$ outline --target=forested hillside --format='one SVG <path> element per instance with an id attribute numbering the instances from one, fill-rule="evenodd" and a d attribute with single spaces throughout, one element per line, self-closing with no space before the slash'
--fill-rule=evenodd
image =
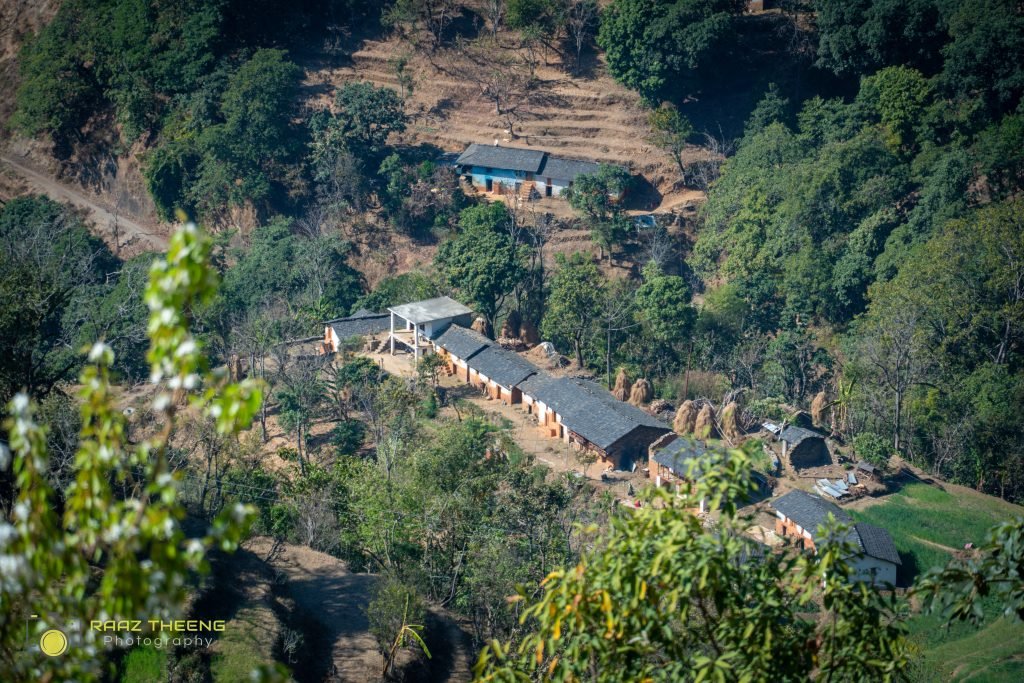
<path id="1" fill-rule="evenodd" d="M 1024 8 L 1010 0 L 667 0 L 68 0 L 32 11 L 16 0 L 2 10 L 3 155 L 104 210 L 110 225 L 27 188 L 13 162 L 0 178 L 0 680 L 237 680 L 256 667 L 265 680 L 577 680 L 1018 679 L 1021 670 L 1024 456 Z M 492 394 L 434 338 L 393 352 L 388 308 L 445 296 L 468 310 L 466 338 L 529 378 L 564 382 L 640 418 L 653 435 L 625 459 L 577 438 L 520 389 Z M 224 616 L 228 635 L 197 651 L 151 644 L 96 653 L 95 635 L 81 634 L 64 660 L 19 645 L 54 619 L 144 618 L 151 610 L 162 618 Z M 779 495 L 831 482 L 852 494 L 816 535 L 790 542 L 772 505 Z M 537 166 L 510 188 L 457 157 L 467 146 L 584 169 L 556 193 Z M 872 522 L 887 534 L 896 586 L 854 583 L 855 525 Z M 653 458 L 674 432 L 701 453 L 669 495 Z M 821 442 L 830 466 L 797 471 L 781 433 L 794 426 Z M 160 233 L 144 245 L 120 233 L 129 214 Z"/>

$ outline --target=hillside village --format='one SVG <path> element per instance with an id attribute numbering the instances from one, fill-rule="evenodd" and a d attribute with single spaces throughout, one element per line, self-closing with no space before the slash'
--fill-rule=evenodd
<path id="1" fill-rule="evenodd" d="M 1024 11 L 1012 0 L 747 2 L 743 0 L 301 0 L 291 3 L 173 0 L 12 0 L 0 6 L 0 512 L 0 681 L 572 681 L 809 680 L 1020 681 L 1024 665 L 1024 372 Z"/>

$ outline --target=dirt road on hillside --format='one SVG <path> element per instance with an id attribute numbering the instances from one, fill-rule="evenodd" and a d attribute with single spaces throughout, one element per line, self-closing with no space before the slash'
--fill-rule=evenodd
<path id="1" fill-rule="evenodd" d="M 111 210 L 81 189 L 60 182 L 43 174 L 25 162 L 9 154 L 0 154 L 0 162 L 25 181 L 32 190 L 45 195 L 57 201 L 68 203 L 86 212 L 94 224 L 94 233 L 105 241 L 113 248 L 113 226 L 116 217 L 119 234 L 120 251 L 122 255 L 129 256 L 149 251 L 164 251 L 167 247 L 167 238 L 159 233 L 157 227 L 144 224 L 120 214 L 115 217 Z"/>
<path id="2" fill-rule="evenodd" d="M 381 657 L 369 628 L 366 610 L 376 575 L 351 572 L 342 560 L 303 546 L 284 543 L 272 555 L 273 540 L 261 536 L 246 543 L 245 548 L 265 559 L 273 569 L 285 575 L 287 591 L 298 607 L 315 620 L 324 630 L 324 641 L 334 644 L 329 654 L 334 666 L 325 680 L 349 683 L 367 683 L 380 681 Z M 469 672 L 473 662 L 473 655 L 465 645 L 464 638 L 456 625 L 448 618 L 438 617 L 434 623 L 440 632 L 435 634 L 448 648 L 432 647 L 436 659 L 432 664 L 440 669 L 430 679 L 452 683 L 471 680 Z"/>

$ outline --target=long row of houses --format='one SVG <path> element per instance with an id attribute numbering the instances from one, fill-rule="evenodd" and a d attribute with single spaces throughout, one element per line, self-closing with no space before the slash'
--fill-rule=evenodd
<path id="1" fill-rule="evenodd" d="M 618 400 L 601 386 L 585 379 L 554 376 L 470 328 L 473 311 L 447 296 L 390 307 L 387 313 L 360 312 L 326 323 L 322 351 L 337 352 L 346 339 L 387 333 L 385 345 L 392 354 L 402 350 L 411 354 L 416 362 L 426 353 L 435 353 L 444 358 L 448 374 L 479 389 L 493 399 L 522 407 L 545 436 L 560 439 L 578 451 L 590 451 L 600 460 L 620 470 L 646 461 L 654 485 L 670 487 L 685 495 L 707 452 L 707 444 L 675 435 L 666 424 L 633 405 Z M 844 510 L 820 497 L 796 490 L 770 501 L 777 517 L 776 534 L 793 538 L 806 550 L 813 552 L 820 541 L 819 528 L 831 515 L 838 521 L 849 525 L 847 540 L 854 546 L 854 579 L 879 584 L 895 584 L 900 558 L 888 533 L 879 527 L 853 521 Z M 795 465 L 810 465 L 823 459 L 815 433 L 804 430 L 786 434 L 783 442 Z M 704 501 L 694 501 L 699 512 L 706 512 Z"/>
<path id="2" fill-rule="evenodd" d="M 535 419 L 539 430 L 548 437 L 560 439 L 575 449 L 591 451 L 599 460 L 617 469 L 627 469 L 635 463 L 646 461 L 650 445 L 671 430 L 668 425 L 635 406 L 619 401 L 598 384 L 584 379 L 554 376 L 469 328 L 473 315 L 470 309 L 447 296 L 390 307 L 385 315 L 361 310 L 352 316 L 327 322 L 322 348 L 326 352 L 337 351 L 346 338 L 388 332 L 386 345 L 393 355 L 396 351 L 410 351 L 416 362 L 426 353 L 437 353 L 445 359 L 449 374 L 479 388 L 493 399 L 520 406 Z"/>

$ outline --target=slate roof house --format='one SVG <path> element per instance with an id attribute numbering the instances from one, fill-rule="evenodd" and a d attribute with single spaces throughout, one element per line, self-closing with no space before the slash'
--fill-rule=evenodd
<path id="1" fill-rule="evenodd" d="M 649 457 L 649 477 L 654 480 L 656 486 L 674 487 L 675 491 L 684 496 L 689 495 L 691 482 L 690 475 L 699 473 L 701 461 L 707 453 L 707 447 L 697 440 L 681 437 L 671 432 L 664 435 L 650 446 Z M 700 513 L 705 512 L 705 501 L 701 499 L 697 508 Z"/>
<path id="2" fill-rule="evenodd" d="M 479 190 L 497 194 L 528 196 L 534 191 L 543 196 L 558 196 L 581 175 L 596 173 L 600 167 L 597 163 L 553 156 L 544 151 L 473 143 L 454 161 L 457 172 Z"/>
<path id="3" fill-rule="evenodd" d="M 794 469 L 798 469 L 831 464 L 833 459 L 822 434 L 804 428 L 791 425 L 784 428 L 780 435 L 783 459 L 787 458 Z"/>
<path id="4" fill-rule="evenodd" d="M 323 353 L 335 353 L 339 351 L 341 342 L 350 338 L 370 336 L 383 333 L 389 329 L 389 313 L 374 313 L 362 308 L 350 316 L 331 320 L 325 322 L 325 331 L 322 349 Z"/>
<path id="5" fill-rule="evenodd" d="M 628 467 L 632 462 L 646 459 L 649 445 L 670 430 L 668 426 L 632 405 L 619 401 L 597 384 L 581 379 L 556 377 L 544 372 L 518 355 L 470 329 L 453 324 L 432 342 L 448 362 L 449 373 L 484 390 L 489 397 L 512 405 L 521 404 L 535 417 L 545 436 L 561 439 L 577 450 L 587 449 L 595 452 L 600 459 L 618 468 Z"/>
<path id="6" fill-rule="evenodd" d="M 886 530 L 866 523 L 854 523 L 848 513 L 831 502 L 799 490 L 794 490 L 772 501 L 771 505 L 776 511 L 776 534 L 797 538 L 805 548 L 814 551 L 821 540 L 819 528 L 828 522 L 829 513 L 839 522 L 851 527 L 846 539 L 859 550 L 851 562 L 854 580 L 877 584 L 895 585 L 901 560 L 890 535 Z"/>
<path id="7" fill-rule="evenodd" d="M 492 399 L 525 406 L 547 436 L 561 439 L 577 450 L 592 450 L 602 460 L 618 468 L 625 468 L 634 462 L 647 460 L 649 445 L 670 431 L 668 426 L 635 406 L 619 401 L 601 386 L 583 379 L 556 377 L 545 373 L 524 358 L 469 328 L 472 316 L 471 310 L 446 296 L 391 307 L 385 315 L 361 310 L 352 316 L 327 322 L 323 347 L 325 352 L 336 351 L 340 341 L 353 336 L 386 332 L 392 355 L 398 346 L 409 348 L 417 361 L 425 353 L 437 353 L 447 360 L 447 373 L 480 388 Z"/>

